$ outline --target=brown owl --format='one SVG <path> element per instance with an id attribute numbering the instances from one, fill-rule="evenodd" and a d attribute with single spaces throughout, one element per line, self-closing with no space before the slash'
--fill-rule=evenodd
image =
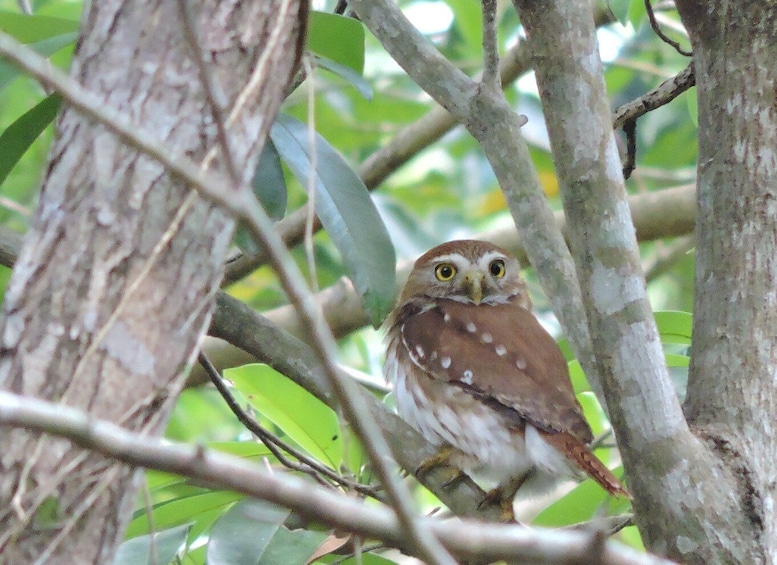
<path id="1" fill-rule="evenodd" d="M 496 245 L 484 241 L 466 240 L 450 242 L 431 249 L 417 260 L 396 307 L 388 319 L 386 377 L 394 382 L 397 408 L 401 416 L 434 445 L 441 446 L 441 455 L 430 464 L 448 463 L 469 474 L 498 485 L 488 496 L 500 500 L 507 519 L 512 519 L 512 500 L 518 488 L 541 489 L 556 481 L 554 477 L 581 478 L 587 474 L 611 494 L 630 497 L 623 485 L 593 454 L 588 446 L 593 438 L 571 384 L 567 363 L 555 341 L 534 317 L 518 260 Z"/>

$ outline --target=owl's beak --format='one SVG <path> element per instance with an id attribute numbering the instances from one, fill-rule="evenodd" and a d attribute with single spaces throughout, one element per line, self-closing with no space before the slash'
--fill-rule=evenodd
<path id="1" fill-rule="evenodd" d="M 483 294 L 483 284 L 484 274 L 478 271 L 473 270 L 465 273 L 464 278 L 464 284 L 467 295 L 476 305 L 479 305 L 482 300 Z"/>

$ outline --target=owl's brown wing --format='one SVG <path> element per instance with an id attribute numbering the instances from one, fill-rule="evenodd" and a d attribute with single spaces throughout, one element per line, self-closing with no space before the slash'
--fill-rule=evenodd
<path id="1" fill-rule="evenodd" d="M 438 299 L 435 307 L 402 317 L 401 335 L 413 362 L 432 378 L 445 380 L 460 387 L 518 422 L 523 419 L 542 430 L 569 433 L 586 443 L 592 441 L 592 434 L 576 398 L 569 377 L 567 363 L 553 338 L 548 334 L 530 311 L 515 303 L 474 305 L 447 299 Z"/>

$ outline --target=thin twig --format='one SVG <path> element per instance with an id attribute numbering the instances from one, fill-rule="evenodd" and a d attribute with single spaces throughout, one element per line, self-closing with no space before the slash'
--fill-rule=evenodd
<path id="1" fill-rule="evenodd" d="M 637 121 L 635 117 L 626 121 L 623 125 L 623 131 L 626 137 L 626 155 L 622 167 L 622 171 L 624 179 L 629 179 L 636 166 L 636 158 L 637 146 L 636 139 Z"/>
<path id="2" fill-rule="evenodd" d="M 225 384 L 222 377 L 203 351 L 198 354 L 198 360 L 210 377 L 211 381 L 224 399 L 230 409 L 241 423 L 264 443 L 281 464 L 292 470 L 301 472 L 310 475 L 320 484 L 327 487 L 332 486 L 324 477 L 346 488 L 380 500 L 380 497 L 374 487 L 349 480 L 324 465 L 313 459 L 271 433 L 246 411 L 240 406 Z M 297 459 L 300 463 L 289 460 L 281 450 L 285 451 Z"/>
<path id="3" fill-rule="evenodd" d="M 496 0 L 482 0 L 482 33 L 483 67 L 481 82 L 489 88 L 499 92 L 502 88 L 499 68 L 498 35 L 496 21 L 497 4 Z"/>
<path id="4" fill-rule="evenodd" d="M 681 94 L 695 85 L 695 74 L 693 61 L 686 68 L 673 77 L 663 82 L 655 88 L 636 99 L 620 106 L 615 110 L 613 118 L 613 125 L 615 129 L 621 128 L 627 121 L 636 119 L 650 111 L 667 104 Z"/>
<path id="5" fill-rule="evenodd" d="M 651 27 L 658 36 L 660 38 L 666 43 L 671 46 L 680 54 L 684 56 L 693 56 L 693 53 L 682 48 L 679 43 L 668 37 L 661 29 L 659 24 L 656 19 L 651 3 L 651 0 L 644 0 L 646 10 Z"/>

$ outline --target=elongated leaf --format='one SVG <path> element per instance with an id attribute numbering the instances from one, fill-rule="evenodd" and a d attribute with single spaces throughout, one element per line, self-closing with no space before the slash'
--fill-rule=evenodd
<path id="1" fill-rule="evenodd" d="M 687 312 L 675 311 L 660 311 L 655 313 L 655 317 L 662 343 L 691 344 L 692 327 L 693 323 L 692 314 Z"/>
<path id="2" fill-rule="evenodd" d="M 57 94 L 52 94 L 43 100 L 19 118 L 4 131 L 0 136 L 0 185 L 4 182 L 10 172 L 22 156 L 41 133 L 54 119 L 61 105 L 61 97 Z"/>
<path id="3" fill-rule="evenodd" d="M 315 199 L 318 216 L 341 255 L 366 312 L 376 328 L 393 305 L 395 288 L 395 255 L 393 245 L 383 222 L 364 184 L 339 154 L 317 133 L 315 147 L 318 165 L 315 175 L 317 193 Z M 280 115 L 272 128 L 270 135 L 279 153 L 303 186 L 307 186 L 311 167 L 307 125 L 289 116 Z"/>
<path id="4" fill-rule="evenodd" d="M 343 444 L 336 415 L 331 409 L 304 389 L 270 367 L 262 364 L 254 364 L 226 370 L 223 374 L 260 414 L 274 423 L 295 442 L 312 456 L 337 470 L 343 458 Z"/>
<path id="5" fill-rule="evenodd" d="M 256 565 L 261 562 L 261 557 L 291 511 L 267 502 L 255 499 L 244 499 L 236 504 L 217 521 L 211 530 L 207 553 L 207 561 L 209 565 Z"/>
<path id="6" fill-rule="evenodd" d="M 186 543 L 191 524 L 180 526 L 152 534 L 142 536 L 128 540 L 121 544 L 113 561 L 113 565 L 139 565 L 150 564 L 166 565 L 171 562 Z M 153 535 L 154 560 L 151 556 L 151 539 Z"/>
<path id="7" fill-rule="evenodd" d="M 234 492 L 218 491 L 207 492 L 203 490 L 201 494 L 174 499 L 154 506 L 153 512 L 155 528 L 167 528 L 205 519 L 209 524 L 214 515 L 220 514 L 226 506 L 245 496 Z M 126 535 L 132 537 L 149 533 L 149 527 L 148 518 L 145 511 L 139 511 L 138 516 L 134 518 L 128 527 Z"/>
<path id="8" fill-rule="evenodd" d="M 258 562 L 259 565 L 287 565 L 291 563 L 306 563 L 316 550 L 327 537 L 327 533 L 310 530 L 290 530 L 285 527 L 280 527 L 272 538 Z"/>
<path id="9" fill-rule="evenodd" d="M 10 35 L 22 43 L 33 43 L 62 34 L 77 32 L 80 25 L 78 21 L 43 15 L 29 15 L 6 11 L 0 11 L 0 30 Z"/>
<path id="10" fill-rule="evenodd" d="M 314 53 L 350 68 L 360 75 L 363 73 L 364 63 L 364 49 L 365 37 L 363 25 L 357 20 L 335 14 L 311 11 L 307 39 L 307 47 Z"/>
<path id="11" fill-rule="evenodd" d="M 319 56 L 314 56 L 315 62 L 318 67 L 325 69 L 344 79 L 355 88 L 366 100 L 373 100 L 373 93 L 371 85 L 358 73 L 348 67 L 325 57 Z"/>
<path id="12" fill-rule="evenodd" d="M 280 158 L 272 140 L 268 139 L 261 154 L 252 183 L 255 194 L 271 218 L 277 220 L 285 215 L 287 204 L 287 189 Z"/>
<path id="13" fill-rule="evenodd" d="M 72 32 L 51 37 L 29 45 L 28 46 L 42 56 L 48 57 L 66 46 L 75 42 L 78 36 L 76 32 Z M 16 68 L 0 59 L 0 91 L 17 77 L 23 73 Z"/>

